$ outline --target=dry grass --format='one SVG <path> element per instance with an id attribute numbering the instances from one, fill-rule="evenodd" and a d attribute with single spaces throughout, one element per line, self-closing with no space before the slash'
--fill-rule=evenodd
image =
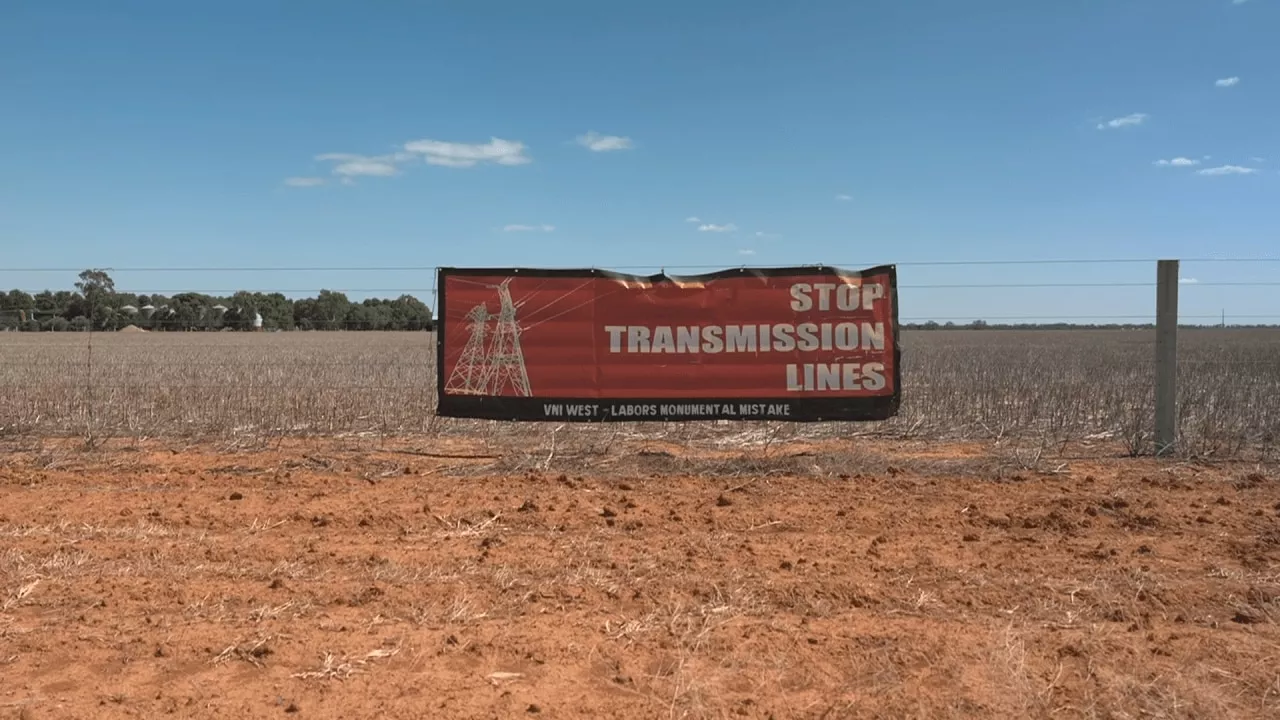
<path id="1" fill-rule="evenodd" d="M 88 336 L 80 334 L 9 334 L 0 347 L 0 433 L 145 437 L 218 437 L 420 432 L 430 423 L 434 407 L 434 336 L 424 333 L 154 334 L 94 334 L 90 353 Z"/>
<path id="2" fill-rule="evenodd" d="M 367 671 L 368 666 L 375 661 L 393 657 L 399 652 L 399 648 L 388 649 L 384 648 L 378 648 L 356 658 L 347 657 L 339 658 L 331 652 L 325 653 L 319 669 L 295 673 L 291 677 L 303 679 L 330 679 L 343 680 L 348 679 L 353 675 Z"/>
<path id="3" fill-rule="evenodd" d="M 488 432 L 486 424 L 435 419 L 435 340 L 431 333 L 126 334 L 95 334 L 91 339 L 81 334 L 13 334 L 0 347 L 0 434 L 23 437 L 47 436 L 227 438 L 230 443 L 285 436 L 334 436 L 338 434 L 413 434 L 431 430 L 456 433 Z M 607 428 L 560 427 L 551 435 L 567 446 L 606 446 L 619 434 L 668 438 L 678 442 L 720 441 L 764 452 L 786 440 L 872 434 L 897 437 L 994 439 L 1017 447 L 1016 458 L 1044 455 L 1055 443 L 1088 440 L 1118 442 L 1136 455 L 1150 450 L 1153 406 L 1153 333 L 1140 331 L 904 332 L 904 401 L 899 419 L 873 425 L 821 424 L 789 429 L 730 424 L 640 425 Z M 1205 329 L 1180 333 L 1180 431 L 1185 450 L 1197 456 L 1275 456 L 1280 414 L 1280 331 Z M 543 461 L 553 461 L 561 450 L 552 442 Z"/>
<path id="4" fill-rule="evenodd" d="M 91 363 L 88 336 L 79 334 L 8 334 L 0 348 L 0 436 L 159 437 L 222 438 L 230 445 L 283 436 L 400 435 L 437 431 L 449 434 L 492 433 L 492 424 L 435 419 L 434 335 L 426 333 L 285 333 L 279 334 L 94 334 Z M 1142 331 L 923 331 L 904 334 L 904 401 L 900 417 L 883 424 L 853 426 L 837 423 L 791 427 L 731 424 L 630 425 L 601 428 L 570 426 L 519 431 L 543 441 L 544 456 L 529 459 L 530 469 L 548 466 L 568 451 L 605 453 L 616 438 L 644 436 L 684 443 L 722 442 L 761 457 L 795 439 L 873 434 L 900 437 L 995 440 L 1010 448 L 1010 462 L 1035 465 L 1061 442 L 1111 441 L 1136 454 L 1150 451 L 1153 404 L 1153 333 Z M 1276 457 L 1280 423 L 1280 330 L 1184 330 L 1181 334 L 1180 429 L 1185 451 L 1203 457 Z M 506 426 L 495 442 L 510 438 Z"/>

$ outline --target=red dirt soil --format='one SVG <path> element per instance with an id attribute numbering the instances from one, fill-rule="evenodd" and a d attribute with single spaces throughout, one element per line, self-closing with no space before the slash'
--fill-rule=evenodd
<path id="1" fill-rule="evenodd" d="M 1049 473 L 999 478 L 994 473 L 930 470 L 933 459 L 980 456 L 980 449 L 861 443 L 900 463 L 881 472 L 688 476 L 679 470 L 505 472 L 485 458 L 423 456 L 484 454 L 483 444 L 437 440 L 395 445 L 314 440 L 249 451 L 147 444 L 86 452 L 45 446 L 10 453 L 0 466 L 0 718 L 175 717 L 200 718 L 439 718 L 1280 717 L 1280 480 L 1274 469 L 1135 460 L 1073 460 Z"/>

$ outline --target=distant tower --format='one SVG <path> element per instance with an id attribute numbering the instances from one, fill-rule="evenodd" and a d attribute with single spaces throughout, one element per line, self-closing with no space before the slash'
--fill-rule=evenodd
<path id="1" fill-rule="evenodd" d="M 500 395 L 509 384 L 514 395 L 527 397 L 532 395 L 520 342 L 520 328 L 516 321 L 516 306 L 512 299 L 509 288 L 510 277 L 496 287 L 501 305 L 494 336 L 490 345 L 482 386 L 488 395 Z"/>
<path id="2" fill-rule="evenodd" d="M 487 324 L 491 316 L 486 306 L 482 304 L 474 307 L 466 316 L 470 323 L 470 336 L 455 367 L 449 377 L 445 387 L 446 392 L 461 394 L 483 394 L 484 390 L 483 378 L 487 375 L 485 341 L 487 333 Z"/>

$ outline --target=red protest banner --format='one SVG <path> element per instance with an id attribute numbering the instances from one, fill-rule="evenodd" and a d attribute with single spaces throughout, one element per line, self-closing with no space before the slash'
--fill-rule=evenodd
<path id="1" fill-rule="evenodd" d="M 663 420 L 700 419 L 881 420 L 896 414 L 900 393 L 895 267 L 884 266 L 860 271 L 815 267 L 728 270 L 699 276 L 635 276 L 596 270 L 569 270 L 442 268 L 439 275 L 438 352 L 440 414 L 446 416 L 541 420 Z"/>

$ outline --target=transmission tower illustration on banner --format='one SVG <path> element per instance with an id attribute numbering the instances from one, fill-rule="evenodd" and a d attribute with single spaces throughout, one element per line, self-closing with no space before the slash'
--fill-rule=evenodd
<path id="1" fill-rule="evenodd" d="M 532 395 L 520 341 L 521 329 L 516 317 L 519 306 L 511 297 L 508 278 L 498 285 L 485 285 L 496 290 L 499 302 L 499 312 L 493 315 L 486 304 L 477 305 L 467 313 L 466 318 L 469 322 L 469 338 L 445 385 L 446 393 L 497 396 L 509 390 L 510 395 L 527 397 Z M 491 320 L 496 323 L 491 335 L 489 329 Z"/>

